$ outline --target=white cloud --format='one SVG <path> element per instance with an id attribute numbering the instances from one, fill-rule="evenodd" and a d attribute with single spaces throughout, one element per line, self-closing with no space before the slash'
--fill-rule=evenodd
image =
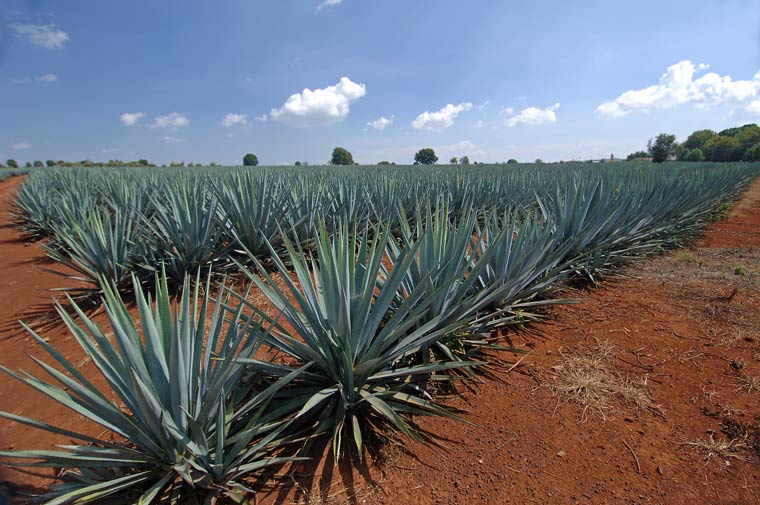
<path id="1" fill-rule="evenodd" d="M 504 114 L 510 116 L 514 115 L 514 108 L 510 107 L 508 107 L 504 109 Z"/>
<path id="2" fill-rule="evenodd" d="M 490 104 L 490 100 L 487 100 L 481 104 L 477 107 L 479 111 L 482 111 L 486 109 Z"/>
<path id="3" fill-rule="evenodd" d="M 56 74 L 48 73 L 33 79 L 28 77 L 26 77 L 19 79 L 12 79 L 11 82 L 15 84 L 25 84 L 35 82 L 43 82 L 48 83 L 57 81 L 58 78 Z"/>
<path id="4" fill-rule="evenodd" d="M 323 8 L 335 6 L 340 4 L 344 0 L 326 0 L 318 6 L 317 10 L 322 10 Z"/>
<path id="5" fill-rule="evenodd" d="M 268 116 L 267 114 L 263 114 L 261 115 L 256 117 L 255 119 L 258 121 L 263 123 L 268 121 Z"/>
<path id="6" fill-rule="evenodd" d="M 127 126 L 132 126 L 136 124 L 139 120 L 146 116 L 146 114 L 142 112 L 135 112 L 131 113 L 125 113 L 121 114 L 120 119 L 123 124 Z"/>
<path id="7" fill-rule="evenodd" d="M 481 156 L 485 154 L 485 151 L 478 149 L 475 144 L 468 140 L 463 140 L 453 144 L 435 146 L 434 150 L 442 157 L 448 157 L 453 155 L 462 156 L 468 155 L 469 156 Z"/>
<path id="8" fill-rule="evenodd" d="M 542 109 L 535 107 L 529 107 L 521 110 L 519 114 L 514 115 L 505 121 L 505 124 L 510 127 L 513 127 L 520 124 L 537 125 L 548 123 L 556 123 L 557 119 L 556 112 L 560 107 L 560 103 L 556 103 L 548 108 Z M 505 111 L 509 114 L 514 114 L 513 109 L 508 109 Z"/>
<path id="9" fill-rule="evenodd" d="M 35 45 L 49 49 L 60 49 L 70 40 L 67 33 L 59 29 L 53 24 L 42 25 L 22 24 L 13 24 L 9 26 L 19 35 L 25 38 L 30 42 Z"/>
<path id="10" fill-rule="evenodd" d="M 746 109 L 750 114 L 760 116 L 760 100 L 755 100 L 746 105 Z"/>
<path id="11" fill-rule="evenodd" d="M 105 154 L 112 153 L 120 151 L 119 150 L 115 148 L 104 148 L 100 150 L 101 153 Z"/>
<path id="12" fill-rule="evenodd" d="M 479 120 L 472 126 L 475 128 L 479 128 L 477 129 L 483 128 L 485 127 L 485 123 L 481 120 Z"/>
<path id="13" fill-rule="evenodd" d="M 596 108 L 596 114 L 605 117 L 621 117 L 636 111 L 646 111 L 671 108 L 683 103 L 692 103 L 699 107 L 704 107 L 727 102 L 743 102 L 760 95 L 760 71 L 750 80 L 734 80 L 729 76 L 721 76 L 713 71 L 695 79 L 696 73 L 710 68 L 704 64 L 696 65 L 689 60 L 683 60 L 667 68 L 666 72 L 660 78 L 659 83 L 642 89 L 626 91 L 613 101 L 603 103 Z"/>
<path id="14" fill-rule="evenodd" d="M 177 129 L 185 127 L 189 125 L 190 121 L 184 113 L 173 112 L 167 115 L 157 117 L 151 125 L 151 128 L 166 128 Z"/>
<path id="15" fill-rule="evenodd" d="M 228 113 L 222 121 L 222 125 L 228 128 L 238 125 L 244 126 L 248 124 L 248 117 L 246 114 L 242 114 Z"/>
<path id="16" fill-rule="evenodd" d="M 366 123 L 368 127 L 378 130 L 383 130 L 394 122 L 394 115 L 389 118 L 381 117 L 374 121 Z"/>
<path id="17" fill-rule="evenodd" d="M 180 143 L 184 141 L 184 139 L 171 136 L 165 136 L 164 138 L 163 136 L 163 141 L 167 143 Z"/>
<path id="18" fill-rule="evenodd" d="M 454 119 L 462 112 L 472 110 L 472 103 L 466 102 L 458 105 L 448 104 L 443 108 L 436 112 L 432 112 L 426 111 L 418 115 L 411 125 L 416 129 L 424 129 L 434 131 L 441 131 L 448 128 L 454 124 Z"/>
<path id="19" fill-rule="evenodd" d="M 289 123 L 300 127 L 326 125 L 341 121 L 349 114 L 351 103 L 366 95 L 366 85 L 352 82 L 348 77 L 342 77 L 338 84 L 321 89 L 311 90 L 307 88 L 301 93 L 297 93 L 290 96 L 281 108 L 271 110 L 270 115 L 273 120 Z"/>
<path id="20" fill-rule="evenodd" d="M 17 143 L 12 145 L 12 148 L 16 150 L 24 150 L 28 149 L 32 147 L 32 143 L 23 142 L 21 143 Z"/>

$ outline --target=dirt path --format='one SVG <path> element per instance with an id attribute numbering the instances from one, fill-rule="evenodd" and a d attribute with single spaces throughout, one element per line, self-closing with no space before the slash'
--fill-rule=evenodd
<path id="1" fill-rule="evenodd" d="M 63 286 L 76 287 L 72 282 L 41 268 L 61 269 L 49 261 L 40 245 L 24 241 L 21 232 L 9 224 L 12 198 L 24 177 L 14 177 L 0 182 L 0 287 L 0 347 L 0 364 L 13 370 L 23 369 L 37 374 L 40 370 L 29 355 L 47 359 L 47 355 L 19 325 L 21 319 L 50 341 L 66 357 L 81 363 L 84 371 L 88 372 L 82 351 L 63 326 L 53 308 L 53 289 Z M 0 373 L 0 410 L 44 420 L 48 423 L 81 427 L 81 422 L 72 419 L 71 413 L 40 394 L 36 393 L 4 373 Z M 52 444 L 65 442 L 51 435 L 0 419 L 0 450 L 53 447 Z M 4 487 L 11 496 L 18 486 L 28 488 L 48 484 L 50 480 L 21 475 L 0 465 L 0 504 Z"/>
<path id="2" fill-rule="evenodd" d="M 760 504 L 760 374 L 760 178 L 725 219 L 711 226 L 704 238 L 692 247 L 634 265 L 598 288 L 574 294 L 585 301 L 553 310 L 549 321 L 532 327 L 535 333 L 516 336 L 513 343 L 533 351 L 520 368 L 503 376 L 504 382 L 488 381 L 450 400 L 451 404 L 467 410 L 471 426 L 438 419 L 423 419 L 423 426 L 448 441 L 446 449 L 436 450 L 416 444 L 383 450 L 383 462 L 350 483 L 330 474 L 313 479 L 327 483 L 323 491 L 300 496 L 296 490 L 261 497 L 260 503 L 370 503 L 393 504 L 567 503 Z M 7 323 L 23 317 L 46 327 L 41 333 L 73 360 L 81 360 L 81 352 L 61 326 L 51 325 L 46 312 L 28 310 L 51 299 L 47 289 L 60 286 L 61 278 L 35 268 L 46 261 L 39 246 L 20 243 L 17 230 L 0 226 L 0 268 L 6 288 L 0 292 L 0 364 L 13 368 L 35 369 L 25 353 L 39 354 L 39 349 Z M 70 426 L 80 424 L 65 411 L 0 374 L 0 409 Z M 0 420 L 0 448 L 44 448 L 62 440 Z M 42 485 L 49 481 L 31 478 L 0 468 L 0 489 L 15 484 Z M 6 211 L 19 178 L 0 183 L 0 214 Z M 90 367 L 82 360 L 84 373 L 90 375 Z"/>

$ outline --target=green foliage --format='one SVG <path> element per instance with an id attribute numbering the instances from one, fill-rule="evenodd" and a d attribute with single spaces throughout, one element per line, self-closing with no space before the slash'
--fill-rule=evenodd
<path id="1" fill-rule="evenodd" d="M 396 163 L 392 163 L 388 161 L 381 161 L 376 164 L 380 166 L 395 164 Z"/>
<path id="2" fill-rule="evenodd" d="M 519 163 L 517 159 L 512 158 L 507 161 L 507 164 L 517 164 Z"/>
<path id="3" fill-rule="evenodd" d="M 704 145 L 703 151 L 706 159 L 713 162 L 722 162 L 739 161 L 743 154 L 741 142 L 737 138 L 730 136 L 719 135 L 709 139 Z"/>
<path id="4" fill-rule="evenodd" d="M 35 168 L 43 168 L 44 166 L 45 165 L 41 162 L 43 161 L 36 160 L 38 161 L 34 161 L 33 166 Z"/>
<path id="5" fill-rule="evenodd" d="M 449 163 L 453 165 L 455 165 L 459 163 L 459 159 L 456 157 L 452 157 Z"/>
<path id="6" fill-rule="evenodd" d="M 6 163 L 9 168 L 18 168 L 18 164 L 16 160 L 14 159 L 8 159 Z"/>
<path id="7" fill-rule="evenodd" d="M 258 159 L 256 155 L 251 153 L 247 153 L 243 158 L 243 165 L 246 166 L 257 166 L 259 163 Z"/>
<path id="8" fill-rule="evenodd" d="M 675 135 L 661 133 L 654 138 L 649 140 L 648 145 L 648 152 L 653 162 L 658 163 L 664 162 L 675 156 L 677 145 Z"/>
<path id="9" fill-rule="evenodd" d="M 648 152 L 642 151 L 638 151 L 628 155 L 626 158 L 627 161 L 634 161 L 643 159 L 647 159 L 651 156 Z"/>
<path id="10" fill-rule="evenodd" d="M 438 161 L 438 157 L 436 156 L 435 151 L 431 148 L 423 148 L 416 153 L 414 157 L 414 163 L 424 165 L 433 165 Z"/>
<path id="11" fill-rule="evenodd" d="M 754 162 L 756 161 L 760 161 L 760 142 L 759 142 L 747 150 L 742 158 L 746 161 L 750 161 Z"/>
<path id="12" fill-rule="evenodd" d="M 31 162 L 27 161 L 26 163 L 25 161 L 24 167 L 27 168 L 33 168 L 33 166 Z"/>
<path id="13" fill-rule="evenodd" d="M 331 162 L 332 165 L 354 165 L 354 161 L 352 155 L 349 151 L 344 148 L 340 147 L 335 147 L 332 153 Z"/>
<path id="14" fill-rule="evenodd" d="M 757 124 L 751 123 L 752 124 L 747 124 L 737 128 L 732 128 L 721 131 L 720 135 L 734 138 L 740 142 L 742 153 L 760 141 L 760 128 Z"/>
<path id="15" fill-rule="evenodd" d="M 689 150 L 696 149 L 702 149 L 705 143 L 712 138 L 717 135 L 713 130 L 706 129 L 702 130 L 698 130 L 694 132 L 682 143 L 683 147 Z"/>
<path id="16" fill-rule="evenodd" d="M 52 167 L 56 165 L 56 162 L 53 160 L 46 160 L 46 166 L 48 167 Z"/>
<path id="17" fill-rule="evenodd" d="M 294 166 L 301 166 L 301 162 L 300 161 L 296 161 Z"/>
<path id="18" fill-rule="evenodd" d="M 692 149 L 686 149 L 681 156 L 680 160 L 687 162 L 700 162 L 705 161 L 705 156 L 700 148 L 694 148 Z"/>

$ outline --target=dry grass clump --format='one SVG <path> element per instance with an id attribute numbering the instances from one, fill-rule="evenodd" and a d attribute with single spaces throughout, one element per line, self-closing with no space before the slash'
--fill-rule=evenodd
<path id="1" fill-rule="evenodd" d="M 738 384 L 737 388 L 737 392 L 754 393 L 760 393 L 760 376 L 751 376 L 745 373 L 741 373 L 736 376 L 736 380 Z"/>
<path id="2" fill-rule="evenodd" d="M 648 410 L 660 413 L 660 408 L 654 402 L 648 391 L 647 384 L 647 376 L 639 377 L 628 375 L 618 368 L 616 360 L 617 350 L 610 341 L 597 341 L 596 345 L 586 349 L 573 350 L 569 352 L 561 352 L 562 362 L 551 368 L 551 372 L 543 376 L 543 385 L 549 388 L 560 401 L 570 401 L 582 407 L 581 422 L 585 422 L 590 412 L 606 420 L 609 416 L 623 412 L 623 407 L 631 407 L 637 410 Z"/>
<path id="3" fill-rule="evenodd" d="M 704 455 L 704 460 L 707 462 L 714 458 L 726 461 L 734 459 L 743 461 L 747 459 L 738 453 L 739 450 L 747 447 L 746 438 L 730 440 L 726 439 L 720 439 L 716 440 L 713 433 L 710 433 L 708 439 L 704 439 L 700 438 L 691 442 L 684 442 L 682 445 L 694 447 Z"/>

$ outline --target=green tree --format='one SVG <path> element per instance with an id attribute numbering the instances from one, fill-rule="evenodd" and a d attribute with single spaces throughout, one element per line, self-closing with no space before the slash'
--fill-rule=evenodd
<path id="1" fill-rule="evenodd" d="M 257 157 L 255 154 L 249 153 L 243 157 L 243 165 L 246 166 L 257 166 L 259 162 Z"/>
<path id="2" fill-rule="evenodd" d="M 14 159 L 8 159 L 6 163 L 9 168 L 18 168 L 18 162 Z"/>
<path id="3" fill-rule="evenodd" d="M 40 168 L 44 167 L 44 165 L 42 161 L 36 160 L 38 161 L 34 161 L 33 166 L 36 168 Z"/>
<path id="4" fill-rule="evenodd" d="M 724 162 L 739 161 L 744 153 L 742 149 L 742 143 L 736 138 L 732 136 L 727 136 L 719 135 L 709 139 L 703 146 L 703 152 L 707 161 L 718 162 Z"/>
<path id="5" fill-rule="evenodd" d="M 746 151 L 743 157 L 744 161 L 760 161 L 760 143 L 757 143 Z"/>
<path id="6" fill-rule="evenodd" d="M 415 164 L 429 165 L 433 165 L 438 161 L 438 157 L 436 156 L 435 151 L 431 148 L 423 148 L 418 151 L 415 155 L 414 160 Z"/>
<path id="7" fill-rule="evenodd" d="M 705 161 L 705 157 L 702 150 L 699 148 L 695 148 L 691 149 L 686 149 L 681 157 L 681 161 L 690 162 L 700 162 Z"/>
<path id="8" fill-rule="evenodd" d="M 465 165 L 469 165 L 470 163 L 469 157 L 466 155 L 460 159 L 460 164 Z"/>
<path id="9" fill-rule="evenodd" d="M 459 161 L 457 157 L 452 157 L 450 160 L 450 164 L 454 165 L 458 164 Z"/>
<path id="10" fill-rule="evenodd" d="M 31 162 L 27 161 L 26 163 L 25 161 L 24 167 L 27 168 L 32 168 L 33 166 Z"/>
<path id="11" fill-rule="evenodd" d="M 534 161 L 534 164 L 544 164 L 544 161 L 542 159 L 538 158 Z"/>
<path id="12" fill-rule="evenodd" d="M 47 167 L 52 167 L 56 165 L 55 161 L 51 160 L 46 160 L 46 163 Z"/>
<path id="13" fill-rule="evenodd" d="M 332 153 L 330 163 L 333 165 L 354 165 L 353 155 L 346 149 L 341 147 L 335 147 Z"/>
<path id="14" fill-rule="evenodd" d="M 702 149 L 705 143 L 711 138 L 718 134 L 712 130 L 706 129 L 702 130 L 698 130 L 689 135 L 689 137 L 682 143 L 683 147 L 689 150 L 694 149 Z"/>
<path id="15" fill-rule="evenodd" d="M 633 161 L 648 158 L 650 157 L 649 153 L 644 151 L 638 151 L 628 155 L 626 158 L 627 161 Z"/>
<path id="16" fill-rule="evenodd" d="M 385 161 L 381 161 L 376 164 L 378 165 L 391 165 L 391 162 L 387 161 L 383 160 Z"/>
<path id="17" fill-rule="evenodd" d="M 507 164 L 517 164 L 519 163 L 517 159 L 512 158 L 507 161 Z"/>
<path id="18" fill-rule="evenodd" d="M 295 164 L 295 166 L 301 166 L 301 162 L 300 161 L 296 161 Z"/>
<path id="19" fill-rule="evenodd" d="M 727 129 L 720 132 L 719 135 L 723 136 L 732 137 L 740 142 L 742 154 L 760 141 L 760 127 L 756 124 L 747 124 L 740 127 Z"/>
<path id="20" fill-rule="evenodd" d="M 677 144 L 675 135 L 661 133 L 656 137 L 649 140 L 647 147 L 653 162 L 660 163 L 666 161 L 675 155 Z"/>

